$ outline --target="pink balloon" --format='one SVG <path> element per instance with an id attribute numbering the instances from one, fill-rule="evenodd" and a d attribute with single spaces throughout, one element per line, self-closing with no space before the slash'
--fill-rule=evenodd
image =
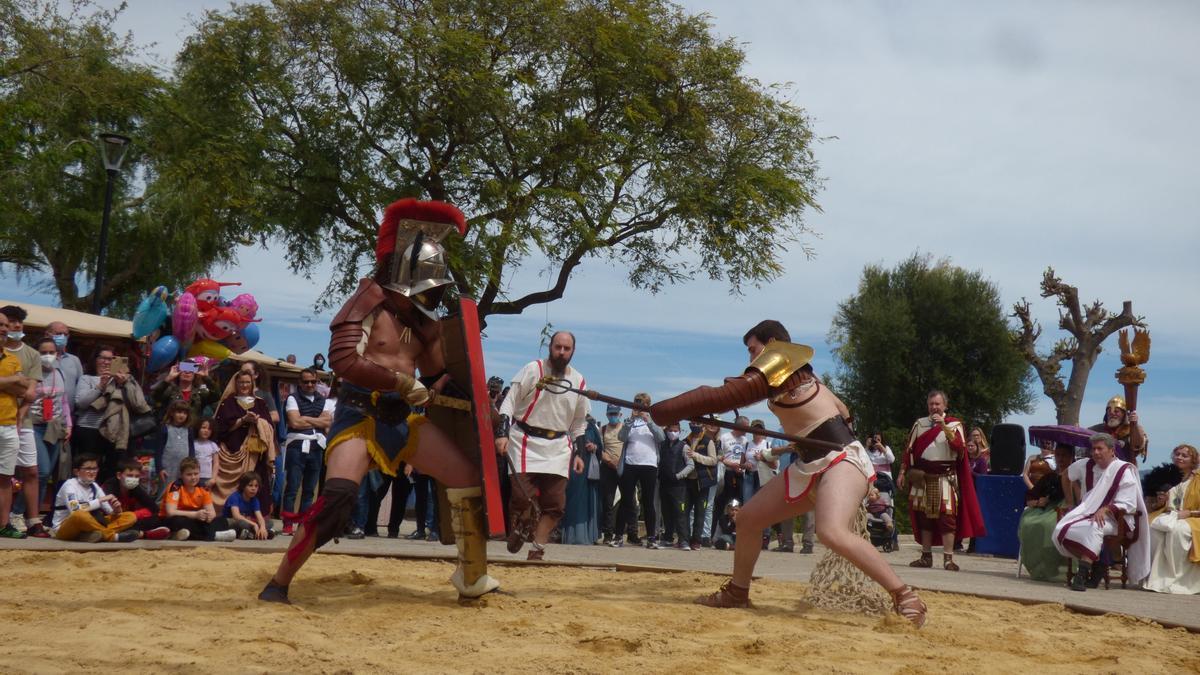
<path id="1" fill-rule="evenodd" d="M 172 318 L 173 335 L 181 345 L 186 345 L 193 341 L 198 315 L 198 307 L 196 297 L 190 293 L 186 292 L 179 296 L 175 303 Z"/>
<path id="2" fill-rule="evenodd" d="M 240 313 L 246 322 L 254 319 L 258 310 L 258 305 L 253 295 L 248 293 L 238 294 L 230 303 L 230 306 L 235 309 Z"/>

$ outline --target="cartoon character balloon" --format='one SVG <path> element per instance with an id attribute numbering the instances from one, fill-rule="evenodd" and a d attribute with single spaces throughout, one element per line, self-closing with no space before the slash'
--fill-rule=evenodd
<path id="1" fill-rule="evenodd" d="M 253 295 L 246 292 L 235 297 L 230 301 L 229 306 L 238 311 L 242 316 L 245 321 L 249 322 L 255 319 L 258 309 L 258 305 Z"/>
<path id="2" fill-rule="evenodd" d="M 199 311 L 203 312 L 215 308 L 219 307 L 220 293 L 220 288 L 224 286 L 239 286 L 241 282 L 219 282 L 205 277 L 194 282 L 184 290 L 195 297 Z"/>
<path id="3" fill-rule="evenodd" d="M 169 294 L 165 286 L 157 286 L 148 296 L 142 300 L 137 309 L 133 321 L 133 336 L 138 339 L 145 337 L 161 326 L 170 312 L 168 306 Z"/>
<path id="4" fill-rule="evenodd" d="M 198 318 L 198 307 L 196 299 L 191 293 L 185 292 L 179 296 L 173 309 L 172 320 L 172 333 L 181 345 L 187 345 L 193 341 L 195 329 Z"/>

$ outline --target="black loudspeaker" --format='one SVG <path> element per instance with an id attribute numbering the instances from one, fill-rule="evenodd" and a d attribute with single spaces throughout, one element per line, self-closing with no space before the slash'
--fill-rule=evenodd
<path id="1" fill-rule="evenodd" d="M 991 450 L 990 473 L 1004 475 L 1020 475 L 1024 466 L 1026 451 L 1026 440 L 1025 429 L 1020 424 L 1002 423 L 993 427 L 991 437 Z"/>

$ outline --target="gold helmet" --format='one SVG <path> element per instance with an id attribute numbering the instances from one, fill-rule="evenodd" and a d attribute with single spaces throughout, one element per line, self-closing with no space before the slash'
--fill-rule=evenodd
<path id="1" fill-rule="evenodd" d="M 1128 412 L 1128 407 L 1124 398 L 1120 396 L 1114 396 L 1106 403 L 1106 409 L 1117 408 Z"/>

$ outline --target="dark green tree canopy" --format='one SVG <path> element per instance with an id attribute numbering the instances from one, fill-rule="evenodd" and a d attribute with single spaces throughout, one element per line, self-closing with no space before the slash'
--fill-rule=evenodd
<path id="1" fill-rule="evenodd" d="M 744 54 L 734 41 L 715 38 L 707 21 L 661 0 L 278 0 L 206 15 L 176 61 L 181 142 L 188 142 L 192 186 L 212 195 L 213 206 L 256 232 L 271 230 L 289 243 L 294 269 L 308 273 L 323 256 L 331 256 L 338 270 L 323 304 L 334 304 L 366 270 L 383 206 L 403 196 L 449 200 L 469 215 L 471 230 L 465 242 L 450 242 L 454 277 L 480 299 L 481 314 L 512 314 L 561 297 L 573 271 L 585 258 L 599 258 L 628 269 L 631 285 L 652 290 L 702 274 L 729 280 L 733 289 L 773 279 L 782 271 L 778 253 L 806 231 L 801 218 L 819 186 L 811 129 L 804 111 L 779 98 L 780 91 L 741 75 Z M 524 264 L 549 274 L 549 288 L 511 289 L 512 274 Z"/>
<path id="2" fill-rule="evenodd" d="M 948 392 L 951 413 L 972 424 L 993 425 L 1013 412 L 1028 412 L 1032 409 L 1031 372 L 1015 345 L 995 286 L 978 272 L 970 272 L 944 261 L 932 262 L 928 256 L 914 255 L 891 270 L 872 265 L 865 268 L 856 294 L 840 304 L 829 334 L 838 367 L 838 384 L 862 429 L 907 428 L 915 419 L 926 414 L 926 393 L 934 388 Z"/>
<path id="3" fill-rule="evenodd" d="M 6 225 L 0 231 L 0 263 L 12 264 L 18 273 L 54 288 L 64 308 L 89 309 L 106 178 L 99 156 L 97 135 L 112 130 L 135 138 L 116 181 L 110 233 L 110 249 L 101 306 L 128 310 L 147 289 L 159 284 L 180 285 L 216 263 L 230 261 L 233 251 L 232 221 L 193 194 L 167 131 L 175 128 L 170 83 L 139 62 L 129 36 L 117 36 L 112 27 L 118 12 L 98 10 L 81 0 L 66 5 L 44 0 L 0 0 L 0 209 Z"/>

